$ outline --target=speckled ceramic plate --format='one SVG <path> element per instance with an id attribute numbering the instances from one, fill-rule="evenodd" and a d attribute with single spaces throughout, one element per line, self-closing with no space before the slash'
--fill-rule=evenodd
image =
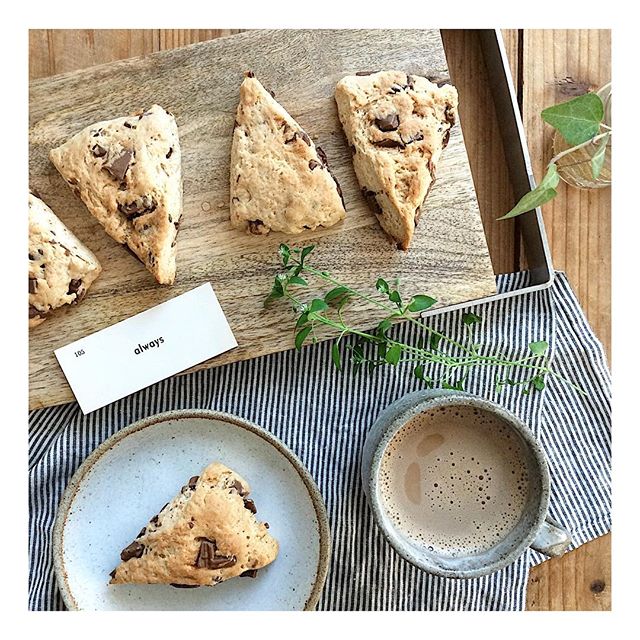
<path id="1" fill-rule="evenodd" d="M 299 610 L 315 608 L 327 574 L 330 549 L 330 536 L 325 506 L 315 483 L 298 458 L 279 440 L 261 428 L 238 417 L 209 411 L 186 410 L 160 414 L 140 421 L 115 434 L 96 449 L 80 467 L 70 482 L 59 509 L 54 529 L 54 566 L 64 601 L 70 609 L 93 610 Z M 271 534 L 279 540 L 280 550 L 277 559 L 259 572 L 256 578 L 236 578 L 212 587 L 177 589 L 167 585 L 109 585 L 109 572 L 119 563 L 119 552 L 133 540 L 142 526 L 167 502 L 173 498 L 188 477 L 198 474 L 213 460 L 219 460 L 237 472 L 249 482 L 260 519 L 269 522 Z"/>

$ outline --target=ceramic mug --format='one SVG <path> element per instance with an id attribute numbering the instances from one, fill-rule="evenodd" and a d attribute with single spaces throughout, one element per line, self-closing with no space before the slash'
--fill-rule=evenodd
<path id="1" fill-rule="evenodd" d="M 409 562 L 423 570 L 443 577 L 472 578 L 492 573 L 512 563 L 529 547 L 549 556 L 562 555 L 572 542 L 567 530 L 548 516 L 550 477 L 545 454 L 527 426 L 516 416 L 495 403 L 463 392 L 444 390 L 424 390 L 409 394 L 390 405 L 378 417 L 367 436 L 363 452 L 361 469 L 363 486 L 378 526 L 394 549 Z M 519 521 L 502 539 L 489 549 L 472 555 L 454 557 L 432 551 L 402 535 L 394 526 L 383 504 L 380 491 L 380 469 L 383 454 L 396 433 L 413 417 L 425 411 L 445 406 L 463 406 L 477 408 L 495 415 L 519 437 L 529 473 L 529 494 Z"/>

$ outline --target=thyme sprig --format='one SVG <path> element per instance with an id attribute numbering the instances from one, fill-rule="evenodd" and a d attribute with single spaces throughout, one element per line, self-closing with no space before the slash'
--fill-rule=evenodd
<path id="1" fill-rule="evenodd" d="M 475 326 L 482 322 L 482 317 L 470 312 L 463 314 L 462 321 L 465 327 L 465 338 L 461 341 L 453 339 L 425 323 L 420 314 L 438 302 L 429 295 L 415 295 L 407 300 L 403 299 L 397 287 L 380 277 L 375 284 L 376 294 L 359 291 L 340 281 L 330 273 L 312 266 L 307 260 L 315 247 L 293 248 L 281 243 L 279 253 L 283 270 L 277 274 L 270 294 L 265 301 L 265 306 L 277 299 L 285 299 L 290 303 L 296 315 L 294 345 L 299 351 L 306 341 L 317 342 L 319 328 L 324 328 L 335 334 L 331 352 L 333 362 L 338 370 L 343 370 L 346 360 L 350 361 L 356 371 L 365 366 L 371 371 L 381 366 L 408 363 L 413 367 L 413 375 L 428 387 L 464 390 L 464 383 L 473 367 L 492 367 L 496 368 L 495 385 L 499 392 L 506 386 L 521 386 L 524 393 L 545 388 L 547 376 L 558 379 L 580 392 L 585 392 L 551 368 L 547 341 L 530 342 L 527 354 L 515 359 L 500 353 L 487 353 L 490 349 L 475 341 Z M 357 299 L 384 311 L 386 315 L 371 332 L 362 331 L 348 323 L 345 317 L 345 309 L 350 302 Z M 391 336 L 389 332 L 394 323 L 401 320 L 409 322 L 423 330 L 423 336 L 414 344 L 408 344 Z M 308 278 L 313 278 L 330 287 L 322 296 L 303 300 L 300 295 L 309 285 Z M 355 341 L 341 347 L 346 336 L 355 336 Z M 430 365 L 443 372 L 438 375 L 431 373 Z"/>

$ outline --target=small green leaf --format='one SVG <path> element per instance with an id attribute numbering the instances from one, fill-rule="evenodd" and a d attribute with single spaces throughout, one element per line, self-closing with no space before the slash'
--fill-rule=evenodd
<path id="1" fill-rule="evenodd" d="M 399 307 L 401 306 L 402 302 L 399 292 L 397 290 L 393 290 L 395 291 L 390 292 L 388 297 L 391 302 L 393 302 Z"/>
<path id="2" fill-rule="evenodd" d="M 349 289 L 343 286 L 339 286 L 327 292 L 324 297 L 325 302 L 329 303 L 331 301 L 345 295 L 349 293 Z"/>
<path id="3" fill-rule="evenodd" d="M 556 188 L 560 179 L 557 172 L 557 167 L 555 163 L 549 164 L 547 172 L 540 184 L 533 190 L 523 196 L 513 209 L 503 216 L 497 219 L 499 220 L 508 219 L 525 213 L 538 207 L 554 198 L 557 194 Z"/>
<path id="4" fill-rule="evenodd" d="M 287 267 L 290 257 L 290 249 L 285 243 L 280 244 L 278 252 L 281 258 L 283 266 Z"/>
<path id="5" fill-rule="evenodd" d="M 435 352 L 438 348 L 439 343 L 441 339 L 441 336 L 437 334 L 431 333 L 429 344 L 430 344 L 430 349 Z"/>
<path id="6" fill-rule="evenodd" d="M 539 391 L 543 390 L 545 387 L 545 383 L 543 377 L 539 375 L 536 375 L 531 381 L 532 384 L 535 389 Z"/>
<path id="7" fill-rule="evenodd" d="M 331 352 L 333 362 L 337 370 L 340 371 L 341 367 L 341 360 L 339 347 L 337 342 L 332 345 L 332 354 Z"/>
<path id="8" fill-rule="evenodd" d="M 464 324 L 468 326 L 482 322 L 482 317 L 472 312 L 468 312 L 463 314 L 462 320 Z"/>
<path id="9" fill-rule="evenodd" d="M 314 250 L 315 246 L 316 245 L 312 245 L 305 247 L 302 249 L 301 256 L 301 261 L 305 261 L 303 260 Z"/>
<path id="10" fill-rule="evenodd" d="M 581 144 L 598 134 L 604 115 L 604 105 L 598 93 L 588 93 L 565 102 L 558 104 L 543 110 L 541 114 L 543 120 L 552 126 L 562 135 L 569 145 L 573 146 Z"/>
<path id="11" fill-rule="evenodd" d="M 419 312 L 427 309 L 434 305 L 437 301 L 433 298 L 429 296 L 425 295 L 417 295 L 412 298 L 410 305 L 409 303 L 408 310 L 411 312 Z"/>
<path id="12" fill-rule="evenodd" d="M 385 342 L 379 342 L 377 348 L 377 353 L 379 358 L 383 360 L 387 359 L 386 358 L 387 350 L 387 343 Z"/>
<path id="13" fill-rule="evenodd" d="M 328 309 L 328 306 L 324 300 L 317 298 L 311 301 L 308 311 L 310 313 L 318 313 L 327 309 Z"/>
<path id="14" fill-rule="evenodd" d="M 606 154 L 607 145 L 610 137 L 610 133 L 606 135 L 599 141 L 597 149 L 591 159 L 591 163 L 592 175 L 594 179 L 598 178 L 604 165 Z"/>
<path id="15" fill-rule="evenodd" d="M 289 278 L 289 284 L 292 284 L 302 286 L 308 286 L 308 285 L 307 281 L 300 277 L 296 275 Z"/>
<path id="16" fill-rule="evenodd" d="M 391 321 L 387 319 L 383 319 L 377 326 L 377 329 L 378 335 L 384 336 L 385 334 L 392 325 Z"/>
<path id="17" fill-rule="evenodd" d="M 529 344 L 529 348 L 532 353 L 537 356 L 543 355 L 547 351 L 549 344 L 545 341 L 534 342 Z"/>
<path id="18" fill-rule="evenodd" d="M 442 388 L 446 389 L 451 390 L 463 391 L 464 389 L 462 379 L 454 384 L 453 385 L 445 381 L 442 385 Z"/>
<path id="19" fill-rule="evenodd" d="M 399 344 L 395 344 L 390 347 L 386 353 L 385 359 L 387 363 L 393 365 L 397 365 L 402 353 L 402 348 Z"/>
<path id="20" fill-rule="evenodd" d="M 298 329 L 308 323 L 308 317 L 306 313 L 302 313 L 299 317 L 296 323 L 295 328 Z"/>
<path id="21" fill-rule="evenodd" d="M 297 333 L 295 339 L 295 349 L 300 350 L 305 340 L 313 328 L 311 326 L 307 326 Z"/>
<path id="22" fill-rule="evenodd" d="M 384 294 L 388 294 L 389 292 L 389 285 L 383 278 L 379 278 L 376 283 L 376 288 L 380 293 Z"/>
<path id="23" fill-rule="evenodd" d="M 414 369 L 413 373 L 416 378 L 420 380 L 424 380 L 424 370 L 423 365 L 418 364 Z"/>

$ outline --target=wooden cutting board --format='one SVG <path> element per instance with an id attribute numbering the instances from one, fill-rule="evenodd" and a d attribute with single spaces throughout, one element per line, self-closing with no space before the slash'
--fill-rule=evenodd
<path id="1" fill-rule="evenodd" d="M 31 409 L 74 400 L 53 352 L 56 348 L 122 320 L 210 280 L 240 346 L 195 368 L 216 366 L 293 347 L 293 314 L 283 302 L 264 309 L 261 302 L 268 293 L 278 267 L 277 248 L 283 240 L 296 247 L 314 243 L 313 263 L 355 287 L 373 290 L 377 277 L 399 278 L 402 294 L 428 293 L 444 305 L 474 300 L 495 293 L 495 282 L 460 126 L 455 125 L 438 170 L 438 179 L 426 202 L 413 245 L 408 252 L 398 251 L 389 243 L 361 195 L 333 99 L 334 86 L 342 76 L 365 70 L 396 69 L 442 81 L 449 77 L 439 31 L 371 30 L 280 30 L 254 31 L 32 82 L 30 86 L 30 184 L 73 232 L 97 254 L 104 270 L 81 305 L 58 310 L 47 321 L 30 332 L 30 405 Z M 49 150 L 92 122 L 128 114 L 157 102 L 176 115 L 183 157 L 184 215 L 178 242 L 177 279 L 172 287 L 160 286 L 137 260 L 110 238 L 76 198 L 48 160 Z M 262 238 L 233 231 L 228 220 L 229 151 L 239 86 L 244 71 L 251 69 L 327 154 L 331 168 L 342 186 L 348 218 L 336 227 L 293 237 L 272 234 Z M 361 329 L 371 328 L 382 317 L 370 308 L 353 305 L 348 320 Z"/>

